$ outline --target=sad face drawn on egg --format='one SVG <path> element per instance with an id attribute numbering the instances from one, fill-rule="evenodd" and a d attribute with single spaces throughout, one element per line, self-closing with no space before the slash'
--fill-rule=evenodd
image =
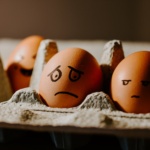
<path id="1" fill-rule="evenodd" d="M 43 37 L 34 35 L 32 36 L 30 36 L 22 40 L 12 52 L 6 64 L 6 68 L 5 69 L 8 75 L 12 88 L 14 92 L 22 88 L 28 87 L 30 82 L 30 80 L 32 73 L 36 56 L 40 43 L 43 39 Z"/>
<path id="2" fill-rule="evenodd" d="M 117 107 L 121 110 L 131 113 L 146 113 L 150 112 L 150 52 L 148 51 L 140 51 L 132 54 L 128 56 L 122 61 L 120 63 L 116 68 L 112 76 L 111 85 L 111 95 Z"/>
<path id="3" fill-rule="evenodd" d="M 51 107 L 66 108 L 73 107 L 79 105 L 84 99 L 87 95 L 93 92 L 98 91 L 101 89 L 102 83 L 102 72 L 99 64 L 97 61 L 91 54 L 84 50 L 79 48 L 68 48 L 70 49 L 66 49 L 59 52 L 51 58 L 45 66 L 42 73 L 39 88 L 39 94 L 41 98 L 45 104 Z"/>
<path id="4" fill-rule="evenodd" d="M 68 70 L 70 70 L 69 72 L 68 79 L 72 82 L 76 82 L 80 79 L 82 74 L 84 74 L 84 72 L 76 69 L 70 66 L 68 66 Z M 61 69 L 61 65 L 60 65 L 57 67 L 49 74 L 47 75 L 49 76 L 51 81 L 53 82 L 57 82 L 61 77 L 62 75 L 62 71 L 59 69 Z M 79 96 L 74 93 L 72 93 L 68 91 L 59 91 L 54 94 L 56 96 L 59 94 L 67 94 L 73 97 L 78 98 L 78 97 Z"/>

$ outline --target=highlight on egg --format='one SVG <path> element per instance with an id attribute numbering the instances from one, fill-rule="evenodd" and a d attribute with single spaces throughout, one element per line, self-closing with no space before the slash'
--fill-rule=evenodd
<path id="1" fill-rule="evenodd" d="M 111 83 L 110 92 L 111 90 L 111 96 L 116 105 L 118 109 L 128 113 L 149 113 L 150 111 L 150 51 L 139 51 L 133 53 L 129 55 L 119 63 L 119 64 L 116 68 L 112 76 Z"/>
<path id="2" fill-rule="evenodd" d="M 32 72 L 34 65 L 35 60 L 38 49 L 39 46 L 41 41 L 44 39 L 42 36 L 38 35 L 32 35 L 25 38 L 17 45 L 8 58 L 7 62 L 6 63 L 5 69 L 8 75 L 9 80 L 11 84 L 13 92 L 14 92 L 22 88 L 28 87 L 30 82 L 30 77 L 31 79 Z"/>
<path id="3" fill-rule="evenodd" d="M 64 108 L 68 108 L 77 106 L 82 103 L 86 96 L 91 93 L 93 92 L 100 91 L 102 87 L 102 72 L 99 64 L 95 57 L 85 50 L 80 48 L 69 48 L 59 52 L 52 57 L 45 66 L 42 73 L 39 88 L 39 94 L 42 100 L 47 106 L 51 107 Z"/>

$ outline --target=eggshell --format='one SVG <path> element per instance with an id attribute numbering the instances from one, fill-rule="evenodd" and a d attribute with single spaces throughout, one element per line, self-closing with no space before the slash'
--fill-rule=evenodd
<path id="1" fill-rule="evenodd" d="M 45 66 L 42 73 L 40 83 L 39 90 L 39 94 L 45 104 L 51 107 L 66 108 L 73 107 L 79 105 L 84 99 L 88 94 L 96 91 L 100 91 L 102 86 L 102 72 L 99 64 L 95 58 L 88 52 L 87 51 L 80 48 L 69 48 L 59 52 L 51 58 Z"/>
<path id="2" fill-rule="evenodd" d="M 37 51 L 41 41 L 44 39 L 42 36 L 37 35 L 33 35 L 27 37 L 20 42 L 12 52 L 9 57 L 6 63 L 6 67 L 5 69 L 8 75 L 12 88 L 14 92 L 22 88 L 24 88 L 29 86 L 30 79 L 34 65 L 35 60 Z"/>
<path id="3" fill-rule="evenodd" d="M 116 68 L 112 76 L 111 85 L 111 96 L 115 103 L 118 108 L 118 109 L 131 113 L 146 113 L 150 112 L 150 52 L 148 51 L 139 51 L 134 53 L 133 53 L 128 56 L 119 63 L 119 64 Z"/>

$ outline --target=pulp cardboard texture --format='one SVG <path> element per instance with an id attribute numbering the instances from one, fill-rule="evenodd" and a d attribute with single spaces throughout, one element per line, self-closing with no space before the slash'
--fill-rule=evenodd
<path id="1" fill-rule="evenodd" d="M 37 59 L 35 60 L 35 64 L 32 74 L 30 83 L 30 87 L 36 90 L 37 92 L 38 90 L 38 86 L 40 79 L 41 74 L 44 66 L 50 58 L 58 52 L 58 50 L 56 42 L 52 40 L 46 39 L 48 40 L 43 40 L 40 45 L 38 51 L 37 55 Z"/>
<path id="2" fill-rule="evenodd" d="M 114 69 L 121 60 L 130 53 L 136 51 L 145 49 L 146 51 L 150 47 L 150 43 L 128 42 L 122 42 L 119 40 L 103 41 L 99 40 L 93 41 L 80 41 L 76 40 L 72 41 L 55 40 L 47 39 L 42 41 L 40 45 L 35 64 L 30 84 L 30 87 L 18 90 L 18 91 L 12 94 L 6 73 L 3 69 L 6 61 L 6 58 L 11 51 L 20 40 L 2 39 L 0 42 L 1 59 L 0 64 L 0 78 L 1 82 L 0 87 L 0 98 L 2 102 L 0 104 L 0 127 L 40 131 L 58 131 L 79 133 L 96 134 L 111 134 L 119 136 L 131 136 L 135 137 L 139 136 L 148 137 L 150 136 L 150 113 L 145 114 L 141 114 L 127 113 L 117 110 L 111 99 L 107 93 L 107 89 Z M 62 50 L 69 47 L 78 47 L 83 48 L 89 51 L 97 58 L 100 63 L 105 77 L 104 80 L 105 86 L 104 91 L 101 91 L 89 94 L 79 106 L 71 108 L 51 108 L 43 104 L 38 94 L 38 86 L 42 70 L 46 62 L 55 54 L 61 49 Z"/>

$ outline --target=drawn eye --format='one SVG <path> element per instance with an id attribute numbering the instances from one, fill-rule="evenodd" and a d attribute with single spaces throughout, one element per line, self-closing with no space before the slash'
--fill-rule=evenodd
<path id="1" fill-rule="evenodd" d="M 22 55 L 19 56 L 20 59 L 24 59 L 24 56 Z"/>
<path id="2" fill-rule="evenodd" d="M 150 81 L 146 81 L 142 80 L 141 82 L 143 86 L 148 86 L 150 83 Z"/>
<path id="3" fill-rule="evenodd" d="M 68 66 L 71 70 L 70 69 L 69 75 L 69 79 L 73 82 L 74 82 L 80 79 L 82 74 L 83 74 L 83 72 L 76 69 L 70 66 Z"/>
<path id="4" fill-rule="evenodd" d="M 47 75 L 48 77 L 49 75 L 52 82 L 57 82 L 55 81 L 59 80 L 62 75 L 62 73 L 60 69 L 59 70 L 60 66 L 59 66 L 52 71 L 52 72 Z"/>
<path id="5" fill-rule="evenodd" d="M 130 80 L 122 80 L 123 85 L 128 85 L 130 81 L 131 83 L 131 80 Z"/>
<path id="6" fill-rule="evenodd" d="M 33 59 L 37 58 L 36 57 L 36 54 L 32 56 Z"/>
<path id="7" fill-rule="evenodd" d="M 16 57 L 16 61 L 18 61 L 18 62 L 22 60 L 23 58 L 24 60 L 24 56 L 22 55 L 17 55 Z"/>

